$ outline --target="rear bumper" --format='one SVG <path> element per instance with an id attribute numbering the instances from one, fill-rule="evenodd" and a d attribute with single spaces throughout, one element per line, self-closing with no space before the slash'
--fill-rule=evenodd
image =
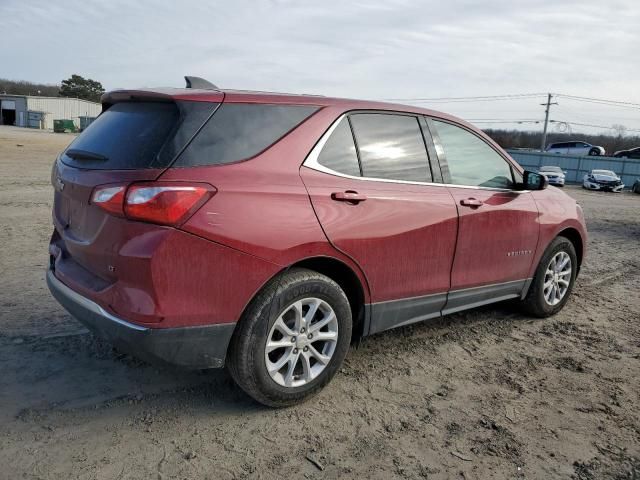
<path id="1" fill-rule="evenodd" d="M 227 349 L 235 327 L 235 323 L 218 324 L 202 326 L 171 328 L 150 328 L 134 324 L 110 314 L 96 303 L 79 294 L 58 280 L 51 269 L 47 273 L 47 283 L 51 292 L 58 302 L 78 320 L 97 335 L 108 340 L 123 351 L 153 363 L 166 363 L 192 369 L 215 368 L 224 366 Z"/>

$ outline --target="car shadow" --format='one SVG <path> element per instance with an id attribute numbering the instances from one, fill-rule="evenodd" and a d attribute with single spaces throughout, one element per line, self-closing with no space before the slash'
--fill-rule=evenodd
<path id="1" fill-rule="evenodd" d="M 116 402 L 138 403 L 144 399 L 165 395 L 189 396 L 202 402 L 203 409 L 214 405 L 217 412 L 245 411 L 259 406 L 242 393 L 235 385 L 225 370 L 187 371 L 172 367 L 151 365 L 119 352 L 105 342 L 88 332 L 50 337 L 10 337 L 0 336 L 0 363 L 3 367 L 3 373 L 0 377 L 0 420 L 20 416 L 29 411 L 62 410 L 91 407 L 97 407 Z"/>
<path id="2" fill-rule="evenodd" d="M 267 408 L 252 400 L 238 388 L 225 370 L 188 371 L 168 366 L 152 365 L 119 352 L 108 343 L 86 331 L 76 333 L 46 337 L 37 336 L 13 337 L 0 336 L 0 362 L 4 367 L 0 382 L 0 420 L 23 416 L 29 412 L 103 407 L 123 403 L 139 404 L 152 398 L 162 404 L 161 397 L 170 397 L 187 402 L 193 408 L 225 414 L 263 410 Z M 347 359 L 349 364 L 365 362 L 370 352 L 389 347 L 389 342 L 397 342 L 399 347 L 406 344 L 407 337 L 411 337 L 417 342 L 467 341 L 487 332 L 498 333 L 512 329 L 518 322 L 535 320 L 522 315 L 508 301 L 470 311 L 394 329 L 371 336 L 355 344 Z"/>

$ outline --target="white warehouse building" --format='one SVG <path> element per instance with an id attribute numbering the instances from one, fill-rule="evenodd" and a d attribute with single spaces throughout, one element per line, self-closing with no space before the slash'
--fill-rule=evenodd
<path id="1" fill-rule="evenodd" d="M 48 129 L 53 129 L 53 121 L 59 119 L 73 120 L 77 128 L 81 127 L 81 117 L 95 118 L 100 114 L 102 109 L 101 104 L 76 98 L 31 96 L 20 95 L 0 94 L 0 125 L 13 125 L 21 127 Z"/>

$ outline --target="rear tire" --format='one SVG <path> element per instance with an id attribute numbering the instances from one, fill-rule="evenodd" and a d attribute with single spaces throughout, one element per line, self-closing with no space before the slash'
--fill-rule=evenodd
<path id="1" fill-rule="evenodd" d="M 525 312 L 536 317 L 544 318 L 555 314 L 561 310 L 568 300 L 574 286 L 578 264 L 575 249 L 571 241 L 564 237 L 558 236 L 550 244 L 543 255 L 537 268 L 528 292 L 522 303 L 522 307 Z M 568 261 L 568 270 L 566 265 L 562 266 L 564 261 Z M 555 286 L 556 290 L 552 290 Z"/>
<path id="2" fill-rule="evenodd" d="M 351 310 L 347 297 L 338 284 L 328 277 L 311 270 L 294 268 L 271 280 L 251 302 L 238 325 L 231 341 L 227 362 L 229 372 L 238 385 L 255 400 L 270 407 L 286 407 L 303 401 L 317 393 L 326 386 L 341 366 L 349 348 L 352 328 Z"/>

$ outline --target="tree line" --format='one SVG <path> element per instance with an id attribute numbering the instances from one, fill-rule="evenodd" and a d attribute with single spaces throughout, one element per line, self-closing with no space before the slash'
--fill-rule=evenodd
<path id="1" fill-rule="evenodd" d="M 12 80 L 0 78 L 0 94 L 6 94 L 36 96 L 65 97 L 78 98 L 95 102 L 99 102 L 101 96 L 105 91 L 101 83 L 92 79 L 85 78 L 74 73 L 71 77 L 62 81 L 60 85 L 44 84 L 36 83 L 20 80 Z"/>
<path id="2" fill-rule="evenodd" d="M 605 133 L 595 134 L 567 133 L 549 132 L 547 135 L 547 145 L 551 143 L 567 141 L 583 141 L 595 145 L 601 146 L 606 150 L 607 154 L 612 154 L 616 151 L 640 146 L 640 136 L 636 135 L 613 135 Z M 485 129 L 484 132 L 486 133 L 503 148 L 518 148 L 539 149 L 541 144 L 542 136 L 541 132 L 526 131 L 499 129 Z"/>

